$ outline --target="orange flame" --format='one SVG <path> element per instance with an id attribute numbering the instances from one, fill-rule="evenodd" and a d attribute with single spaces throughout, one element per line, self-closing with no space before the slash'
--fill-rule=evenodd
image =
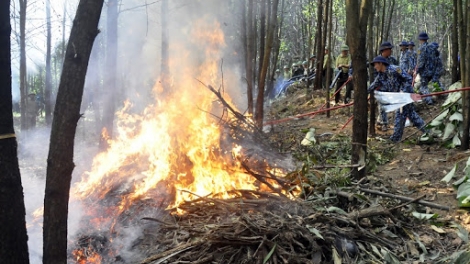
<path id="1" fill-rule="evenodd" d="M 127 101 L 124 108 L 117 113 L 117 133 L 114 140 L 109 140 L 109 150 L 94 157 L 92 168 L 74 188 L 75 195 L 81 200 L 91 196 L 105 197 L 111 191 L 121 190 L 122 200 L 119 206 L 119 212 L 125 211 L 136 199 L 141 199 L 158 189 L 174 195 L 173 206 L 177 206 L 184 201 L 211 194 L 225 194 L 232 189 L 256 189 L 255 179 L 243 171 L 234 158 L 240 151 L 241 146 L 234 146 L 233 153 L 226 153 L 220 148 L 221 130 L 209 113 L 217 110 L 218 105 L 213 103 L 216 99 L 214 94 L 200 84 L 196 79 L 209 83 L 220 83 L 219 66 L 225 44 L 224 36 L 218 23 L 206 17 L 194 24 L 190 35 L 191 45 L 191 52 L 183 50 L 181 46 L 176 47 L 179 54 L 183 54 L 184 58 L 176 61 L 185 61 L 198 60 L 199 67 L 190 66 L 182 68 L 178 62 L 178 78 L 172 78 L 172 93 L 167 95 L 163 100 L 157 100 L 154 105 L 148 106 L 141 115 L 132 114 L 127 111 L 133 107 Z M 156 84 L 154 91 L 160 91 L 161 87 Z M 175 65 L 173 60 L 169 65 Z M 160 97 L 156 92 L 155 97 Z"/>

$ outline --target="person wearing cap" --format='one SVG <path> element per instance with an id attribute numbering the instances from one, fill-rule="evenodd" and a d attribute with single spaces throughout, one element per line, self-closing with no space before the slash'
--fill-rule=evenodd
<path id="1" fill-rule="evenodd" d="M 291 77 L 291 72 L 289 66 L 285 65 L 283 69 L 284 69 L 283 74 L 283 78 L 285 81 L 289 80 L 292 76 Z"/>
<path id="2" fill-rule="evenodd" d="M 433 42 L 430 44 L 431 50 L 431 54 L 433 59 L 434 71 L 432 78 L 432 82 L 437 84 L 442 91 L 443 87 L 440 81 L 440 78 L 444 72 L 443 65 L 439 50 L 438 51 L 439 45 L 437 42 Z"/>
<path id="3" fill-rule="evenodd" d="M 409 61 L 408 60 L 409 64 L 408 74 L 413 75 L 414 74 L 417 61 L 417 54 L 415 50 L 414 49 L 415 45 L 413 41 L 409 41 L 408 43 Z"/>
<path id="4" fill-rule="evenodd" d="M 400 46 L 400 50 L 399 63 L 400 68 L 408 73 L 409 71 L 409 57 L 408 46 L 408 42 L 404 41 L 403 41 L 398 45 Z"/>
<path id="5" fill-rule="evenodd" d="M 382 56 L 389 61 L 390 64 L 399 66 L 399 64 L 398 60 L 394 57 L 392 56 L 392 52 L 393 46 L 390 42 L 386 41 L 380 45 L 379 50 L 380 55 Z"/>
<path id="6" fill-rule="evenodd" d="M 325 52 L 323 63 L 323 71 L 322 73 L 323 77 L 324 85 L 327 89 L 329 87 L 332 81 L 333 76 L 334 72 L 335 64 L 335 60 L 334 56 L 330 54 L 328 47 L 325 47 L 325 49 L 324 54 Z M 330 70 L 330 75 L 328 80 L 326 80 L 328 70 Z"/>
<path id="7" fill-rule="evenodd" d="M 420 92 L 422 94 L 429 94 L 428 84 L 431 80 L 433 76 L 434 72 L 434 64 L 432 52 L 432 49 L 427 42 L 429 38 L 427 32 L 422 32 L 418 34 L 419 43 L 420 41 L 420 46 L 417 53 L 417 62 L 416 71 L 413 77 L 414 79 L 418 73 L 421 81 Z M 429 105 L 434 103 L 430 96 L 423 98 L 423 101 Z"/>
<path id="8" fill-rule="evenodd" d="M 390 64 L 388 60 L 382 56 L 376 56 L 371 63 L 377 72 L 375 79 L 368 89 L 368 94 L 376 90 L 387 92 L 396 92 L 413 93 L 413 88 L 411 87 L 412 81 L 412 77 L 398 66 Z M 413 125 L 419 129 L 424 133 L 428 131 L 425 130 L 425 123 L 415 110 L 414 104 L 411 103 L 404 106 L 400 109 L 397 110 L 395 116 L 394 131 L 390 139 L 393 142 L 399 142 L 401 139 L 404 131 L 405 123 L 407 118 L 411 121 Z"/>
<path id="9" fill-rule="evenodd" d="M 304 70 L 302 66 L 302 62 L 300 61 L 298 62 L 293 64 L 293 68 L 292 77 L 297 77 L 301 78 L 303 76 L 304 72 Z"/>
<path id="10" fill-rule="evenodd" d="M 387 60 L 389 64 L 395 65 L 398 66 L 399 64 L 395 57 L 392 56 L 392 52 L 393 46 L 389 41 L 383 41 L 379 47 L 379 52 L 381 56 Z M 389 124 L 388 119 L 387 112 L 383 110 L 380 106 L 380 104 L 378 104 L 379 109 L 379 113 L 378 124 L 382 125 L 381 130 L 383 131 L 387 131 L 389 126 L 387 125 Z M 378 72 L 374 71 L 374 76 L 376 76 Z"/>
<path id="11" fill-rule="evenodd" d="M 351 92 L 353 88 L 351 82 L 348 82 L 348 80 L 350 77 L 349 70 L 351 66 L 351 61 L 352 63 L 351 57 L 349 53 L 349 47 L 343 44 L 341 47 L 341 53 L 336 59 L 335 67 L 340 70 L 340 74 L 337 81 L 336 87 L 335 104 L 339 103 L 341 97 L 339 91 L 347 81 L 346 88 L 346 93 L 344 101 L 346 105 L 349 101 L 351 96 Z"/>

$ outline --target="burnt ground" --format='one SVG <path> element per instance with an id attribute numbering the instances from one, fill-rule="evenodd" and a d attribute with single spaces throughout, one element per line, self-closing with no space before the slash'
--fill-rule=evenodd
<path id="1" fill-rule="evenodd" d="M 414 127 L 406 127 L 401 143 L 391 144 L 383 140 L 389 137 L 393 132 L 393 123 L 394 117 L 393 113 L 389 113 L 389 123 L 392 128 L 383 133 L 377 125 L 376 130 L 376 135 L 368 135 L 368 149 L 372 152 L 388 150 L 389 158 L 386 163 L 374 166 L 374 170 L 368 173 L 367 180 L 385 182 L 388 192 L 404 196 L 416 198 L 425 195 L 425 199 L 434 203 L 450 207 L 450 212 L 433 209 L 429 211 L 437 213 L 443 217 L 457 221 L 470 230 L 470 211 L 462 209 L 458 209 L 455 188 L 440 180 L 457 164 L 459 169 L 454 179 L 451 183 L 463 176 L 462 170 L 465 166 L 467 160 L 470 156 L 470 151 L 446 148 L 437 138 L 432 144 L 418 144 L 418 138 L 423 134 Z M 280 123 L 265 129 L 270 131 L 269 134 L 274 144 L 278 146 L 280 151 L 301 151 L 300 143 L 305 136 L 305 132 L 310 128 L 316 128 L 316 139 L 322 141 L 322 135 L 351 137 L 352 133 L 352 122 L 347 123 L 352 114 L 352 107 L 347 107 L 330 112 L 330 118 L 323 112 L 312 117 L 308 116 L 301 118 Z M 286 94 L 278 99 L 272 100 L 267 109 L 267 120 L 275 120 L 311 112 L 321 108 L 325 101 L 326 90 L 307 91 L 305 87 L 300 84 L 291 88 Z M 427 124 L 442 111 L 440 105 L 446 98 L 437 98 L 437 103 L 432 106 L 421 104 L 416 105 L 417 111 Z"/>

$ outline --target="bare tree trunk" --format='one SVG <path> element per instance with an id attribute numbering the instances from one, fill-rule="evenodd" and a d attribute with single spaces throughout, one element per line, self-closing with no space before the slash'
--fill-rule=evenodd
<path id="1" fill-rule="evenodd" d="M 316 38 L 315 49 L 317 58 L 316 73 L 314 86 L 314 90 L 319 89 L 321 89 L 322 84 L 321 67 L 322 69 L 323 57 L 324 51 L 322 46 L 323 32 L 322 26 L 323 16 L 323 9 L 324 7 L 323 0 L 318 0 L 317 11 L 317 22 L 318 20 L 317 27 Z"/>
<path id="2" fill-rule="evenodd" d="M 259 47 L 260 60 L 258 62 L 258 69 L 257 74 L 260 79 L 263 63 L 263 56 L 265 52 L 267 39 L 266 38 L 266 24 L 268 23 L 267 18 L 267 14 L 268 2 L 271 0 L 260 0 L 260 4 L 259 8 L 260 12 L 259 29 L 258 39 Z M 258 94 L 259 92 L 260 86 L 259 88 L 258 86 Z M 258 84 L 260 81 L 258 78 Z"/>
<path id="3" fill-rule="evenodd" d="M 277 13 L 279 0 L 273 0 L 272 4 L 272 8 L 271 17 L 270 16 L 269 21 L 266 39 L 266 47 L 262 59 L 262 66 L 259 78 L 258 87 L 258 92 L 256 104 L 255 121 L 259 128 L 262 128 L 264 115 L 264 94 L 267 72 L 269 65 L 269 61 L 273 44 L 274 33 L 276 29 L 277 21 Z"/>
<path id="4" fill-rule="evenodd" d="M 169 21 L 168 17 L 169 13 L 168 0 L 162 0 L 161 12 L 162 28 L 162 40 L 161 57 L 162 55 L 161 62 L 161 72 L 160 77 L 162 85 L 163 90 L 166 91 L 170 90 L 169 83 L 170 85 L 169 76 L 170 72 L 169 65 L 169 24 L 168 26 Z"/>
<path id="5" fill-rule="evenodd" d="M 377 6 L 377 2 L 371 1 L 372 6 L 371 7 L 371 13 L 369 16 L 369 23 L 368 21 L 369 27 L 368 36 L 369 56 L 368 54 L 370 61 L 375 55 L 375 46 L 373 34 L 374 33 L 373 29 L 374 27 L 374 16 L 371 14 L 374 14 L 374 11 Z M 376 133 L 375 129 L 376 119 L 376 114 L 377 104 L 374 96 L 370 96 L 369 106 L 370 110 L 369 116 L 370 120 L 369 125 L 369 134 L 371 135 L 375 135 Z M 374 74 L 373 76 L 374 69 L 372 65 L 369 65 L 369 78 L 369 82 L 372 83 L 374 79 Z"/>
<path id="6" fill-rule="evenodd" d="M 0 1 L 0 263 L 11 264 L 22 263 L 29 264 L 29 258 L 27 240 L 27 235 L 25 217 L 25 209 L 23 191 L 17 155 L 17 143 L 13 124 L 12 99 L 11 64 L 11 46 L 10 1 Z"/>
<path id="7" fill-rule="evenodd" d="M 461 50 L 465 48 L 465 55 L 461 54 L 461 58 L 465 58 L 463 60 L 465 65 L 465 69 L 460 72 L 463 80 L 463 87 L 469 86 L 470 82 L 470 73 L 466 69 L 470 69 L 468 64 L 470 61 L 470 24 L 470 1 L 467 0 L 462 8 L 463 10 L 465 20 L 463 20 L 463 24 L 462 30 L 463 34 L 461 35 L 462 41 L 465 45 L 460 46 Z M 469 147 L 469 143 L 470 115 L 470 92 L 466 90 L 463 94 L 462 102 L 463 124 L 463 134 L 461 142 L 461 149 L 466 151 Z"/>
<path id="8" fill-rule="evenodd" d="M 113 129 L 115 110 L 116 92 L 117 88 L 116 86 L 117 52 L 117 34 L 118 0 L 108 0 L 107 5 L 107 21 L 106 54 L 106 64 L 104 76 L 104 90 L 109 91 L 103 113 L 103 123 L 106 133 L 102 133 L 102 136 L 100 140 L 100 149 L 103 150 L 108 148 L 107 139 L 113 137 Z"/>
<path id="9" fill-rule="evenodd" d="M 80 0 L 67 47 L 57 98 L 52 125 L 49 150 L 44 205 L 43 248 L 43 263 L 67 263 L 67 227 L 68 207 L 70 186 L 74 164 L 73 159 L 74 145 L 77 123 L 80 118 L 80 110 L 86 73 L 89 59 L 95 38 L 99 32 L 98 24 L 104 0 Z"/>
<path id="10" fill-rule="evenodd" d="M 392 0 L 390 6 L 388 14 L 389 15 L 388 19 L 389 18 L 387 25 L 387 28 L 385 32 L 385 39 L 388 40 L 389 40 L 390 29 L 392 22 L 393 13 L 395 8 L 395 0 Z M 392 41 L 391 39 L 390 41 Z"/>
<path id="11" fill-rule="evenodd" d="M 346 0 L 346 17 L 347 39 L 350 49 L 352 61 L 352 66 L 354 70 L 353 76 L 354 90 L 354 98 L 352 148 L 352 155 L 351 160 L 352 164 L 358 164 L 362 159 L 364 162 L 367 152 L 367 108 L 368 104 L 367 99 L 367 68 L 366 63 L 367 59 L 366 52 L 366 42 L 368 17 L 370 12 L 371 0 Z M 365 166 L 361 171 L 356 168 L 352 168 L 352 178 L 359 179 L 366 175 Z"/>
<path id="12" fill-rule="evenodd" d="M 454 83 L 461 79 L 460 78 L 458 68 L 459 64 L 458 57 L 459 48 L 458 37 L 458 19 L 457 4 L 457 0 L 453 0 L 453 16 L 452 20 L 451 39 L 451 82 Z"/>
<path id="13" fill-rule="evenodd" d="M 27 93 L 28 95 L 27 86 L 26 60 L 26 51 L 25 36 L 26 16 L 27 0 L 19 0 L 20 12 L 19 10 L 20 16 L 20 83 L 21 119 L 20 118 L 21 126 L 21 131 L 28 129 L 29 127 L 27 123 L 26 115 Z"/>
<path id="14" fill-rule="evenodd" d="M 254 5 L 254 0 L 248 0 L 247 13 L 247 26 L 246 61 L 247 100 L 248 104 L 248 114 L 253 114 L 254 112 L 254 67 L 255 59 L 254 61 L 255 52 L 254 37 L 256 30 L 254 23 L 254 11 L 253 13 Z"/>
<path id="15" fill-rule="evenodd" d="M 332 76 L 333 74 L 332 70 L 330 66 L 331 65 L 331 61 L 329 60 L 333 60 L 332 49 L 332 34 L 333 22 L 332 24 L 333 16 L 333 0 L 327 0 L 328 12 L 328 52 L 329 50 L 326 72 L 326 95 L 326 109 L 330 108 L 330 88 L 329 90 L 330 83 L 327 81 L 331 81 Z M 329 119 L 330 116 L 330 111 L 327 111 L 326 114 Z"/>
<path id="16" fill-rule="evenodd" d="M 45 120 L 47 125 L 51 125 L 52 121 L 52 106 L 51 101 L 52 85 L 51 62 L 51 37 L 52 39 L 51 32 L 51 11 L 50 0 L 46 0 L 46 21 L 47 27 L 46 62 L 46 76 L 44 94 L 44 104 Z"/>

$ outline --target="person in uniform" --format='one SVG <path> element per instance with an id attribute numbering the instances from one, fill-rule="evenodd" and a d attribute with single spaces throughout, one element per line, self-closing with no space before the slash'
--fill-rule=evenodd
<path id="1" fill-rule="evenodd" d="M 285 65 L 283 69 L 284 69 L 283 75 L 283 79 L 286 81 L 290 79 L 292 77 L 291 75 L 291 71 L 289 67 L 290 66 Z"/>
<path id="2" fill-rule="evenodd" d="M 409 71 L 409 58 L 408 43 L 407 41 L 403 41 L 399 44 L 400 48 L 399 65 L 401 69 L 408 73 Z"/>
<path id="3" fill-rule="evenodd" d="M 444 72 L 442 59 L 440 55 L 439 46 L 440 45 L 436 42 L 432 42 L 430 45 L 431 48 L 432 46 L 431 53 L 433 55 L 434 72 L 432 76 L 432 81 L 433 83 L 437 83 L 438 87 L 442 90 L 444 89 L 440 81 L 440 78 Z"/>
<path id="4" fill-rule="evenodd" d="M 398 66 L 390 64 L 388 60 L 382 56 L 377 56 L 371 63 L 377 72 L 374 82 L 368 87 L 368 94 L 376 90 L 387 92 L 396 92 L 413 93 L 413 90 L 411 86 L 412 81 L 412 77 Z M 393 142 L 399 142 L 401 139 L 404 131 L 405 123 L 407 118 L 411 121 L 413 125 L 419 129 L 424 133 L 426 133 L 424 121 L 415 110 L 414 104 L 412 103 L 404 106 L 396 111 L 395 124 L 394 131 L 390 139 Z"/>
<path id="5" fill-rule="evenodd" d="M 432 53 L 432 49 L 427 42 L 429 38 L 427 33 L 423 32 L 418 34 L 419 43 L 420 41 L 420 46 L 417 53 L 417 62 L 416 71 L 413 77 L 414 79 L 418 73 L 421 81 L 420 92 L 422 94 L 429 94 L 428 84 L 431 80 L 433 76 L 435 67 Z M 426 97 L 422 100 L 429 105 L 431 105 L 434 103 L 431 97 Z"/>
<path id="6" fill-rule="evenodd" d="M 335 100 L 335 104 L 339 103 L 341 97 L 339 91 L 346 82 L 348 82 L 346 85 L 346 93 L 344 101 L 345 105 L 348 103 L 351 97 L 351 92 L 353 88 L 352 83 L 347 81 L 350 77 L 349 70 L 351 66 L 351 61 L 352 63 L 351 57 L 349 53 L 349 47 L 346 45 L 341 45 L 341 54 L 337 57 L 335 65 L 337 69 L 341 72 L 337 80 Z"/>
<path id="7" fill-rule="evenodd" d="M 322 74 L 323 76 L 324 86 L 327 90 L 328 89 L 332 81 L 333 76 L 335 67 L 335 60 L 334 56 L 330 54 L 328 47 L 325 47 L 325 52 L 323 64 L 323 70 Z M 328 80 L 326 80 L 328 70 L 330 71 L 330 75 Z"/>
<path id="8" fill-rule="evenodd" d="M 408 44 L 408 49 L 409 57 L 408 61 L 409 65 L 408 74 L 412 75 L 414 74 L 417 61 L 417 54 L 415 50 L 414 49 L 415 45 L 413 41 L 409 41 Z"/>
<path id="9" fill-rule="evenodd" d="M 398 66 L 399 64 L 396 58 L 392 56 L 392 52 L 393 46 L 390 42 L 386 41 L 379 46 L 379 52 L 383 58 L 387 60 L 389 64 Z M 389 123 L 388 119 L 387 112 L 384 111 L 380 105 L 378 105 L 379 109 L 379 115 L 378 122 L 381 126 L 381 130 L 383 131 L 387 131 L 389 127 Z M 377 76 L 377 72 L 375 71 L 373 76 Z"/>

